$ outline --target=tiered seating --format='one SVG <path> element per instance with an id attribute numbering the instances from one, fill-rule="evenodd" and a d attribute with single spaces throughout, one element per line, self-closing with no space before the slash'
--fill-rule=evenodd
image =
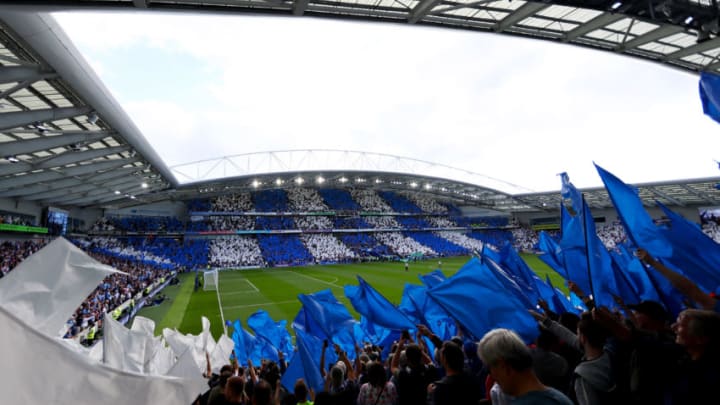
<path id="1" fill-rule="evenodd" d="M 483 230 L 481 231 L 473 231 L 468 234 L 468 236 L 489 244 L 493 246 L 498 247 L 502 246 L 507 243 L 512 243 L 513 239 L 512 232 L 504 230 Z"/>
<path id="2" fill-rule="evenodd" d="M 432 226 L 422 218 L 418 217 L 414 217 L 396 216 L 396 220 L 403 228 L 408 229 L 420 229 L 429 228 Z"/>
<path id="3" fill-rule="evenodd" d="M 328 211 L 329 209 L 318 192 L 316 190 L 296 187 L 288 190 L 288 197 L 290 209 L 294 212 L 319 212 Z M 296 216 L 295 222 L 298 229 L 307 230 L 329 230 L 333 228 L 333 222 L 326 216 Z"/>
<path id="4" fill-rule="evenodd" d="M 373 227 L 365 221 L 362 217 L 335 217 L 334 222 L 334 229 L 368 229 Z"/>
<path id="5" fill-rule="evenodd" d="M 379 257 L 390 256 L 394 253 L 387 246 L 380 243 L 370 234 L 366 233 L 357 233 L 355 234 L 343 234 L 339 237 L 343 243 L 354 251 L 358 257 L 366 258 L 369 257 Z"/>
<path id="6" fill-rule="evenodd" d="M 334 210 L 362 211 L 362 207 L 354 200 L 349 192 L 345 190 L 333 189 L 322 189 L 318 191 L 327 205 Z"/>
<path id="7" fill-rule="evenodd" d="M 294 235 L 258 235 L 258 242 L 264 258 L 268 265 L 272 267 L 281 265 L 292 266 L 307 264 L 313 262 L 313 257 L 303 244 L 299 237 Z"/>
<path id="8" fill-rule="evenodd" d="M 272 189 L 268 190 L 264 190 L 252 193 L 252 198 L 256 212 L 284 212 L 288 211 L 287 206 L 288 200 L 286 191 L 282 189 Z"/>
<path id="9" fill-rule="evenodd" d="M 405 235 L 413 239 L 421 244 L 430 248 L 439 255 L 444 256 L 453 256 L 466 255 L 470 253 L 466 248 L 453 243 L 446 239 L 438 236 L 430 232 L 404 232 Z"/>
<path id="10" fill-rule="evenodd" d="M 262 266 L 265 264 L 263 258 L 257 239 L 251 236 L 235 236 L 235 237 L 224 239 L 214 239 L 210 245 L 209 261 L 212 266 L 219 267 L 227 267 Z"/>
<path id="11" fill-rule="evenodd" d="M 377 194 L 382 198 L 391 206 L 393 211 L 399 213 L 409 213 L 420 214 L 424 212 L 416 205 L 412 202 L 406 198 L 391 191 L 381 191 Z"/>
<path id="12" fill-rule="evenodd" d="M 245 212 L 253 210 L 253 205 L 250 193 L 239 193 L 237 194 L 233 194 L 218 196 L 212 202 L 211 210 L 218 212 Z"/>
<path id="13" fill-rule="evenodd" d="M 432 227 L 441 228 L 450 228 L 459 226 L 448 218 L 444 217 L 435 216 L 433 217 L 429 217 L 428 216 L 427 221 Z"/>
<path id="14" fill-rule="evenodd" d="M 127 217 L 110 217 L 102 218 L 93 225 L 92 230 L 99 231 L 106 231 L 113 230 L 125 232 L 152 233 L 166 232 L 177 233 L 183 232 L 185 227 L 181 221 L 174 217 L 160 216 L 129 216 Z"/>
<path id="15" fill-rule="evenodd" d="M 47 244 L 50 240 L 41 239 L 36 240 L 14 241 L 5 241 L 0 244 L 0 277 L 4 276 L 19 264 L 23 260 L 39 250 Z"/>
<path id="16" fill-rule="evenodd" d="M 457 245 L 461 246 L 466 249 L 470 252 L 482 252 L 483 242 L 477 239 L 469 237 L 462 233 L 457 232 L 443 231 L 435 233 L 439 236 L 452 242 Z"/>
<path id="17" fill-rule="evenodd" d="M 407 237 L 398 232 L 382 232 L 375 235 L 375 238 L 391 248 L 398 256 L 405 256 L 419 252 L 425 255 L 435 256 L 436 252 L 432 249 L 421 244 L 409 237 Z"/>
<path id="18" fill-rule="evenodd" d="M 354 252 L 333 236 L 329 234 L 302 234 L 301 239 L 305 245 L 317 262 L 322 263 L 343 262 L 353 260 L 356 256 Z"/>
<path id="19" fill-rule="evenodd" d="M 423 212 L 428 213 L 436 213 L 448 214 L 448 207 L 443 205 L 439 203 L 435 200 L 424 195 L 419 193 L 408 193 L 403 194 L 405 198 L 406 198 L 420 208 Z"/>
<path id="20" fill-rule="evenodd" d="M 220 230 L 224 231 L 233 230 L 250 230 L 255 229 L 256 221 L 255 217 L 251 216 L 210 216 L 210 230 Z"/>

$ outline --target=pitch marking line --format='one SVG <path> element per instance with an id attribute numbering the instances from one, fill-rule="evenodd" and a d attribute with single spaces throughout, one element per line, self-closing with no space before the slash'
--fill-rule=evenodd
<path id="1" fill-rule="evenodd" d="M 233 309 L 237 309 L 262 306 L 277 305 L 281 304 L 294 303 L 298 301 L 296 300 L 289 300 L 287 301 L 271 302 L 256 304 L 240 305 L 232 306 L 228 306 L 224 308 L 228 310 Z"/>
<path id="2" fill-rule="evenodd" d="M 281 271 L 293 274 L 310 279 L 317 282 L 328 285 L 335 288 L 344 289 L 344 288 L 333 283 L 318 279 L 317 278 L 306 275 L 299 272 L 283 270 L 281 270 Z M 333 281 L 337 281 L 337 277 L 336 279 Z"/>

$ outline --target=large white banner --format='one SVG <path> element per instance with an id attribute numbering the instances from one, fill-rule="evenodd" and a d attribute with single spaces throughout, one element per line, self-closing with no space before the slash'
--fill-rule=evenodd
<path id="1" fill-rule="evenodd" d="M 143 374 L 119 371 L 95 362 L 85 355 L 70 349 L 58 339 L 47 336 L 32 329 L 18 318 L 0 307 L 0 376 L 0 392 L 2 392 L 2 403 L 13 404 L 81 404 L 113 403 L 167 405 L 189 404 L 208 387 L 202 378 L 187 379 L 161 376 L 150 376 Z M 198 369 L 195 364 L 195 376 Z"/>
<path id="2" fill-rule="evenodd" d="M 12 271 L 0 280 L 0 306 L 24 321 L 35 329 L 50 336 L 57 336 L 66 330 L 66 322 L 80 305 L 107 275 L 118 272 L 111 267 L 100 263 L 63 238 L 59 237 L 34 254 L 24 260 Z"/>

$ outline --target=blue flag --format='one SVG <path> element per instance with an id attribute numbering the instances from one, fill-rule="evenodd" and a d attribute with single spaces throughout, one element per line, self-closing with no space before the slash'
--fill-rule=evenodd
<path id="1" fill-rule="evenodd" d="M 418 275 L 422 283 L 429 288 L 431 288 L 440 283 L 444 281 L 446 277 L 438 268 L 430 273 L 423 275 Z"/>
<path id="2" fill-rule="evenodd" d="M 458 272 L 441 284 L 429 290 L 428 294 L 465 328 L 476 337 L 480 338 L 493 328 L 506 328 L 514 330 L 528 343 L 534 340 L 538 333 L 538 324 L 528 312 L 528 307 L 516 296 L 508 291 L 505 285 L 499 281 L 493 270 L 478 260 L 473 258 L 461 268 Z"/>
<path id="3" fill-rule="evenodd" d="M 567 276 L 566 280 L 574 282 L 585 294 L 589 294 L 593 293 L 589 276 L 587 269 L 587 251 L 585 241 L 585 228 L 583 216 L 580 210 L 576 216 L 570 216 L 564 206 L 561 206 L 562 220 L 562 236 L 559 245 L 564 266 L 567 272 Z"/>
<path id="4" fill-rule="evenodd" d="M 663 260 L 668 267 L 675 268 L 707 292 L 714 292 L 720 284 L 720 246 L 697 226 L 671 210 L 657 201 L 658 205 L 663 211 L 670 221 L 670 228 L 662 228 L 661 232 L 673 246 L 673 255 Z"/>
<path id="5" fill-rule="evenodd" d="M 568 279 L 567 271 L 564 266 L 564 260 L 560 246 L 551 236 L 544 231 L 540 231 L 539 236 L 538 248 L 542 253 L 537 257 L 545 263 L 564 279 Z"/>
<path id="6" fill-rule="evenodd" d="M 720 76 L 712 73 L 702 72 L 699 81 L 699 92 L 703 110 L 703 112 L 714 120 L 720 123 Z"/>
<path id="7" fill-rule="evenodd" d="M 455 320 L 439 305 L 427 295 L 428 287 L 414 285 L 406 283 L 403 293 L 403 298 L 407 298 L 416 309 L 415 313 L 419 314 L 419 322 L 425 325 L 435 334 L 443 340 L 449 340 L 454 336 L 459 334 L 457 328 Z"/>
<path id="8" fill-rule="evenodd" d="M 582 211 L 581 199 L 581 195 L 579 191 L 570 182 L 568 174 L 565 172 L 560 173 L 561 179 L 561 195 L 564 200 L 569 200 L 573 211 L 573 215 L 576 215 Z"/>
<path id="9" fill-rule="evenodd" d="M 392 330 L 412 330 L 416 326 L 397 308 L 358 275 L 359 286 L 346 285 L 344 288 L 345 294 L 357 312 L 368 318 L 371 322 Z"/>
<path id="10" fill-rule="evenodd" d="M 354 319 L 346 307 L 339 301 L 335 297 L 329 288 L 312 294 L 300 294 L 298 298 L 302 304 L 306 315 L 312 318 L 314 327 L 310 330 L 304 330 L 308 333 L 321 338 L 331 338 L 341 331 L 347 330 L 353 326 Z"/>
<path id="11" fill-rule="evenodd" d="M 281 384 L 288 390 L 292 392 L 297 379 L 303 378 L 307 386 L 317 392 L 323 391 L 324 385 L 324 381 L 320 371 L 320 354 L 317 349 L 322 347 L 322 341 L 316 338 L 306 334 L 300 330 L 295 330 L 297 346 L 297 350 L 290 361 L 287 369 L 281 379 Z"/>
<path id="12" fill-rule="evenodd" d="M 232 323 L 233 331 L 231 335 L 231 339 L 233 340 L 234 344 L 235 355 L 237 360 L 240 365 L 247 365 L 247 361 L 248 357 L 247 348 L 244 338 L 244 333 L 241 322 L 238 318 Z"/>
<path id="13" fill-rule="evenodd" d="M 266 359 L 275 361 L 279 360 L 277 349 L 269 342 L 266 339 L 258 338 L 243 328 L 242 330 L 243 340 L 245 344 L 247 359 L 252 360 L 253 364 L 257 365 L 261 364 L 262 359 Z"/>
<path id="14" fill-rule="evenodd" d="M 645 249 L 653 256 L 657 258 L 665 258 L 672 256 L 672 246 L 664 237 L 647 212 L 635 190 L 610 173 L 599 166 L 595 165 L 598 172 L 614 205 L 628 236 L 636 246 Z"/>
<path id="15" fill-rule="evenodd" d="M 289 358 L 291 353 L 293 352 L 292 339 L 286 328 L 287 321 L 283 320 L 275 322 L 266 311 L 261 309 L 250 315 L 247 321 L 248 326 L 254 331 L 256 336 L 267 341 L 271 346 L 280 351 L 282 351 L 286 358 Z M 268 358 L 277 362 L 279 358 Z"/>

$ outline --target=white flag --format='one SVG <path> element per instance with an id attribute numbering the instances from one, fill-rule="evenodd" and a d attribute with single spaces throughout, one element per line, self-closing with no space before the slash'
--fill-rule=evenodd
<path id="1" fill-rule="evenodd" d="M 200 394 L 208 389 L 206 383 L 200 378 L 186 379 L 163 376 L 155 376 L 119 371 L 93 361 L 86 356 L 70 349 L 56 338 L 51 338 L 32 329 L 17 317 L 0 307 L 0 360 L 0 390 L 3 394 L 3 403 L 12 404 L 94 404 L 98 402 L 115 403 L 163 405 L 189 404 Z"/>
<path id="2" fill-rule="evenodd" d="M 109 266 L 103 265 L 63 238 L 59 237 L 34 254 L 24 260 L 12 271 L 0 281 L 0 306 L 16 316 L 38 331 L 50 336 L 57 336 L 65 331 L 66 323 L 73 313 L 106 276 L 115 272 L 121 273 Z"/>

